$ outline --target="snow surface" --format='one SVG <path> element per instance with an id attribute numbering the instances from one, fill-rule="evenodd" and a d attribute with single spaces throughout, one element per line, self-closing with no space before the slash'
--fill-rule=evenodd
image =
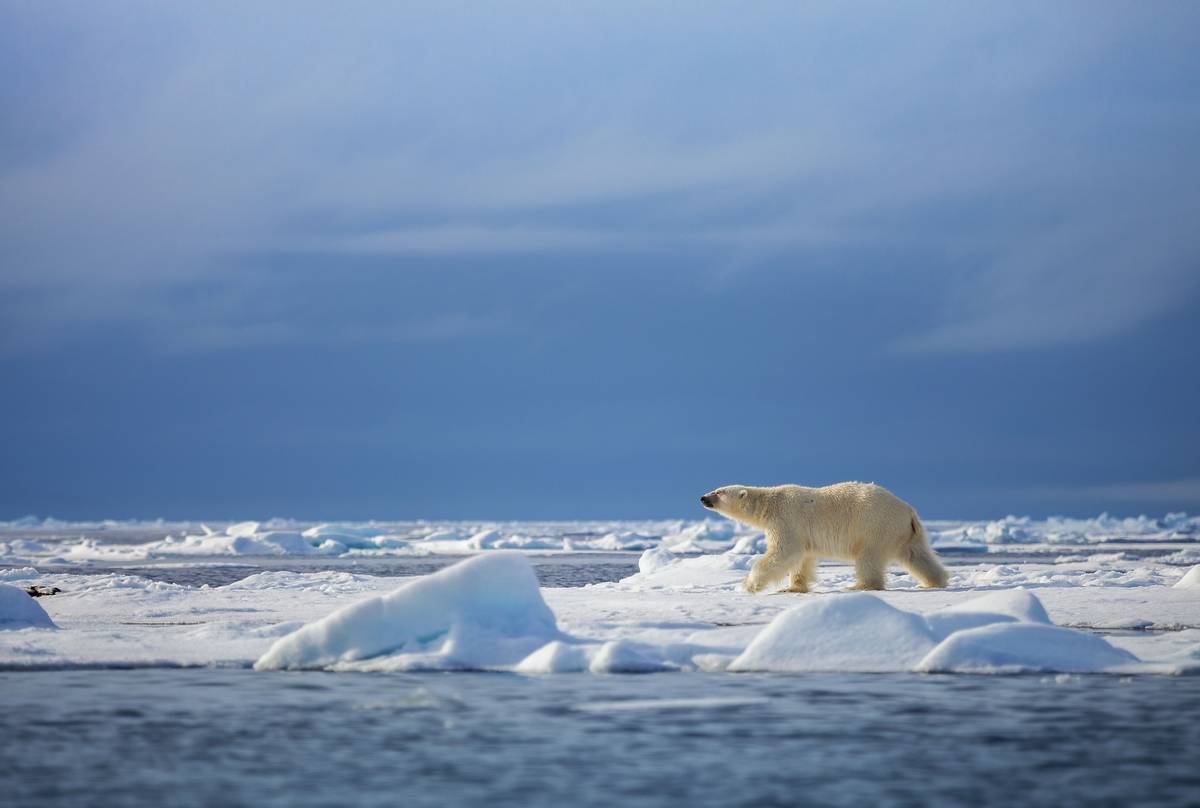
<path id="1" fill-rule="evenodd" d="M 822 564 L 813 593 L 747 595 L 738 586 L 762 549 L 762 534 L 725 521 L 529 523 L 356 523 L 312 525 L 284 520 L 201 525 L 154 522 L 77 524 L 31 520 L 0 524 L 1 581 L 61 631 L 21 629 L 0 632 L 0 668 L 129 665 L 220 665 L 347 670 L 496 669 L 530 674 L 748 670 L 858 670 L 982 672 L 1044 671 L 1200 672 L 1200 520 L 1179 513 L 1161 517 L 1032 520 L 1014 517 L 991 522 L 926 522 L 950 565 L 950 587 L 923 591 L 899 568 L 889 572 L 886 592 L 843 594 L 855 577 L 845 564 Z M 129 569 L 230 563 L 230 557 L 397 556 L 435 554 L 476 555 L 456 566 L 419 579 L 381 577 L 341 571 L 264 570 L 225 586 L 181 586 L 131 574 Z M 639 548 L 638 572 L 622 580 L 576 588 L 539 588 L 523 553 L 620 551 Z M 63 593 L 34 602 L 19 589 L 34 584 L 60 587 Z M 90 567 L 101 574 L 78 575 L 61 564 Z"/>

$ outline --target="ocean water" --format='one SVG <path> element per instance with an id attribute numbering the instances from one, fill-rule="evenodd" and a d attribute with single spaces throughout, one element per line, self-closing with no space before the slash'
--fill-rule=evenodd
<path id="1" fill-rule="evenodd" d="M 246 670 L 176 669 L 168 670 L 72 670 L 0 673 L 0 789 L 6 805 L 647 805 L 1197 805 L 1200 776 L 1193 754 L 1200 745 L 1200 677 L 839 675 L 680 674 L 528 677 L 475 673 L 405 675 L 306 673 L 261 674 Z"/>
<path id="2" fill-rule="evenodd" d="M 1200 769 L 1193 759 L 1200 740 L 1200 677 L 712 674 L 518 676 L 498 673 L 385 674 L 259 673 L 241 668 L 0 670 L 0 805 L 376 805 L 435 806 L 920 805 L 1200 805 Z M 177 583 L 220 585 L 266 569 L 336 569 L 376 575 L 422 575 L 453 562 L 454 558 L 411 557 L 379 560 L 275 559 L 138 566 L 127 572 Z M 544 586 L 576 586 L 624 577 L 636 569 L 636 555 L 592 553 L 531 558 Z M 83 565 L 73 572 L 113 572 L 110 565 Z"/>

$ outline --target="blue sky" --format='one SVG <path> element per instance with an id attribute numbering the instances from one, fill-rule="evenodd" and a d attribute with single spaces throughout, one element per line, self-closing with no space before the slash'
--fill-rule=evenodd
<path id="1" fill-rule="evenodd" d="M 320 4 L 0 2 L 0 519 L 33 513 L 63 517 L 546 518 L 701 516 L 696 496 L 717 484 L 879 480 L 932 517 L 1200 510 L 1200 227 L 1200 13 L 1194 3 L 764 4 L 751 13 L 725 4 Z"/>

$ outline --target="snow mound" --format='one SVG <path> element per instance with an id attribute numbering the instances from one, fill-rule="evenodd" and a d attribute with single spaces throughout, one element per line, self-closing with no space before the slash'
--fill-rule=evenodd
<path id="1" fill-rule="evenodd" d="M 729 671 L 767 671 L 790 672 L 826 671 L 883 672 L 909 669 L 933 649 L 936 641 L 926 621 L 919 615 L 894 608 L 879 598 L 866 593 L 851 593 L 821 597 L 793 608 L 776 617 L 729 666 Z"/>
<path id="2" fill-rule="evenodd" d="M 31 628 L 57 628 L 42 606 L 38 603 L 23 590 L 6 584 L 0 584 L 0 630 Z"/>
<path id="3" fill-rule="evenodd" d="M 999 591 L 927 614 L 925 619 L 934 635 L 942 639 L 954 632 L 996 623 L 1022 621 L 1050 625 L 1050 620 L 1042 604 L 1034 595 L 1024 590 Z"/>
<path id="4" fill-rule="evenodd" d="M 542 598 L 535 573 L 523 556 L 514 552 L 497 551 L 469 559 L 406 584 L 387 595 L 369 598 L 341 609 L 277 641 L 253 666 L 258 670 L 352 667 L 345 665 L 386 655 L 394 655 L 386 666 L 392 669 L 486 669 L 512 666 L 549 641 L 560 638 L 555 617 Z"/>
<path id="5" fill-rule="evenodd" d="M 1007 673 L 1030 671 L 1049 671 L 1073 673 L 1098 672 L 1140 661 L 1135 656 L 1113 646 L 1098 635 L 1052 626 L 1040 601 L 1030 593 L 1021 590 L 994 593 L 923 616 L 892 607 L 875 595 L 860 593 L 821 597 L 779 614 L 728 667 L 730 671 L 808 672 L 813 671 L 860 672 L 923 671 L 928 672 Z"/>
<path id="6" fill-rule="evenodd" d="M 1196 565 L 1191 568 L 1178 582 L 1174 584 L 1174 588 L 1200 588 L 1200 565 Z"/>
<path id="7" fill-rule="evenodd" d="M 1097 635 L 1048 625 L 1016 622 L 994 624 L 956 632 L 943 641 L 917 665 L 917 670 L 929 672 L 984 673 L 1012 673 L 1038 671 L 1073 673 L 1090 673 L 1139 662 L 1135 656 L 1113 646 Z"/>

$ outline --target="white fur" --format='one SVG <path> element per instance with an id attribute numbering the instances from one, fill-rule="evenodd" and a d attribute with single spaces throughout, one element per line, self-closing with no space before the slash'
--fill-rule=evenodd
<path id="1" fill-rule="evenodd" d="M 858 589 L 883 590 L 886 568 L 893 561 L 905 567 L 925 587 L 945 587 L 948 575 L 927 542 L 926 534 L 914 509 L 880 485 L 848 482 L 818 488 L 790 485 L 763 487 L 737 485 L 723 486 L 702 497 L 705 507 L 766 532 L 767 552 L 754 565 L 743 585 L 746 591 L 757 592 L 785 576 L 790 576 L 789 592 L 806 592 L 815 577 L 817 562 L 821 557 L 854 562 Z"/>

